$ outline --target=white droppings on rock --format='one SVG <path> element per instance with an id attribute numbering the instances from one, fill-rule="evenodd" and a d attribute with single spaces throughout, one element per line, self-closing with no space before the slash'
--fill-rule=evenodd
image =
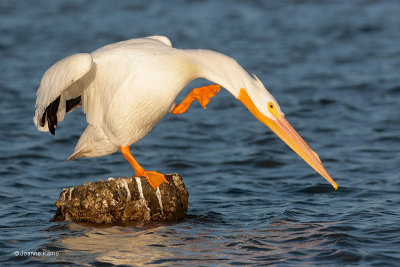
<path id="1" fill-rule="evenodd" d="M 182 179 L 179 175 L 176 174 L 172 174 L 172 179 L 174 183 L 174 185 L 178 188 L 184 187 L 185 189 L 185 186 Z"/>
<path id="2" fill-rule="evenodd" d="M 182 182 L 177 175 L 173 175 L 173 181 L 176 187 L 179 187 L 180 184 L 182 184 Z"/>
<path id="3" fill-rule="evenodd" d="M 156 189 L 156 195 L 158 199 L 160 206 L 162 215 L 163 213 L 164 215 L 162 202 L 161 195 L 159 187 Z"/>
<path id="4" fill-rule="evenodd" d="M 116 179 L 112 177 L 110 177 L 106 180 L 109 181 L 114 181 Z"/>
<path id="5" fill-rule="evenodd" d="M 139 177 L 135 177 L 136 183 L 137 181 L 138 190 L 140 195 L 140 199 L 144 199 L 143 190 L 141 182 L 141 179 Z"/>
<path id="6" fill-rule="evenodd" d="M 135 178 L 137 185 L 140 197 L 139 201 L 143 203 L 143 204 L 146 208 L 149 212 L 150 210 L 148 203 L 145 199 L 144 197 L 143 190 L 140 177 L 135 177 Z"/>
<path id="7" fill-rule="evenodd" d="M 124 179 L 122 179 L 120 180 L 122 184 L 123 184 L 125 189 L 127 193 L 127 200 L 130 201 L 131 197 L 131 193 L 129 189 L 127 181 Z"/>
<path id="8" fill-rule="evenodd" d="M 74 187 L 71 187 L 69 191 L 69 200 L 71 200 L 72 196 L 72 192 L 74 189 Z"/>

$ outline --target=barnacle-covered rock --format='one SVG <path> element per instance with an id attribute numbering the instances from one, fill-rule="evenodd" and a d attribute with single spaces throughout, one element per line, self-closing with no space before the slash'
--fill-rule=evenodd
<path id="1" fill-rule="evenodd" d="M 64 189 L 56 203 L 57 209 L 56 213 L 52 221 L 64 221 L 87 222 L 99 224 L 113 224 L 134 222 L 157 221 L 174 221 L 184 218 L 188 207 L 188 193 L 180 175 L 176 174 L 165 174 L 168 183 L 162 183 L 156 190 L 151 187 L 146 178 L 142 177 L 124 178 L 120 178 L 116 179 L 110 178 L 106 181 L 99 180 L 93 183 L 87 183 L 81 186 Z"/>

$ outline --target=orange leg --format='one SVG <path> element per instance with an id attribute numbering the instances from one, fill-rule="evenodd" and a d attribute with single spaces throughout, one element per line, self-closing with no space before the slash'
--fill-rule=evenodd
<path id="1" fill-rule="evenodd" d="M 130 146 L 124 146 L 126 147 L 121 146 L 120 149 L 122 153 L 125 158 L 131 165 L 136 173 L 136 177 L 146 177 L 150 185 L 155 189 L 157 189 L 159 185 L 163 182 L 169 183 L 168 182 L 163 174 L 153 171 L 147 171 L 141 167 L 137 161 L 135 159 L 130 152 L 129 147 Z"/>
<path id="2" fill-rule="evenodd" d="M 215 96 L 215 92 L 219 92 L 221 86 L 219 85 L 208 85 L 210 86 L 206 86 L 198 88 L 193 89 L 185 99 L 178 105 L 173 109 L 171 113 L 176 114 L 180 114 L 186 112 L 186 111 L 192 103 L 193 101 L 197 99 L 203 108 L 205 109 L 211 98 L 211 97 Z"/>

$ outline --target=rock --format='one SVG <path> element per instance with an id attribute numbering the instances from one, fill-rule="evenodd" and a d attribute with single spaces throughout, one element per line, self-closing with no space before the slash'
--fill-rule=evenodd
<path id="1" fill-rule="evenodd" d="M 64 189 L 56 203 L 57 209 L 56 213 L 52 221 L 64 221 L 87 222 L 99 224 L 112 224 L 134 222 L 157 221 L 176 221 L 184 218 L 188 207 L 188 193 L 180 175 L 176 174 L 166 174 L 167 183 L 162 183 L 157 190 L 152 188 L 145 177 L 121 178 L 116 179 L 110 178 L 107 181 L 99 180 L 93 183 L 88 182 L 81 186 Z"/>

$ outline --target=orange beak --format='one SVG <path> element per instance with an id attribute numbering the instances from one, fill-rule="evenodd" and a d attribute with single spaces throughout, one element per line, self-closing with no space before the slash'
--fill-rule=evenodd
<path id="1" fill-rule="evenodd" d="M 242 88 L 240 91 L 238 99 L 245 105 L 256 118 L 266 125 L 277 135 L 294 151 L 316 171 L 328 181 L 336 190 L 338 187 L 337 183 L 333 180 L 324 168 L 318 156 L 305 142 L 293 128 L 285 118 L 283 114 L 276 114 L 277 119 L 275 120 L 269 118 L 261 113 L 257 108 L 249 96 L 246 90 Z"/>

